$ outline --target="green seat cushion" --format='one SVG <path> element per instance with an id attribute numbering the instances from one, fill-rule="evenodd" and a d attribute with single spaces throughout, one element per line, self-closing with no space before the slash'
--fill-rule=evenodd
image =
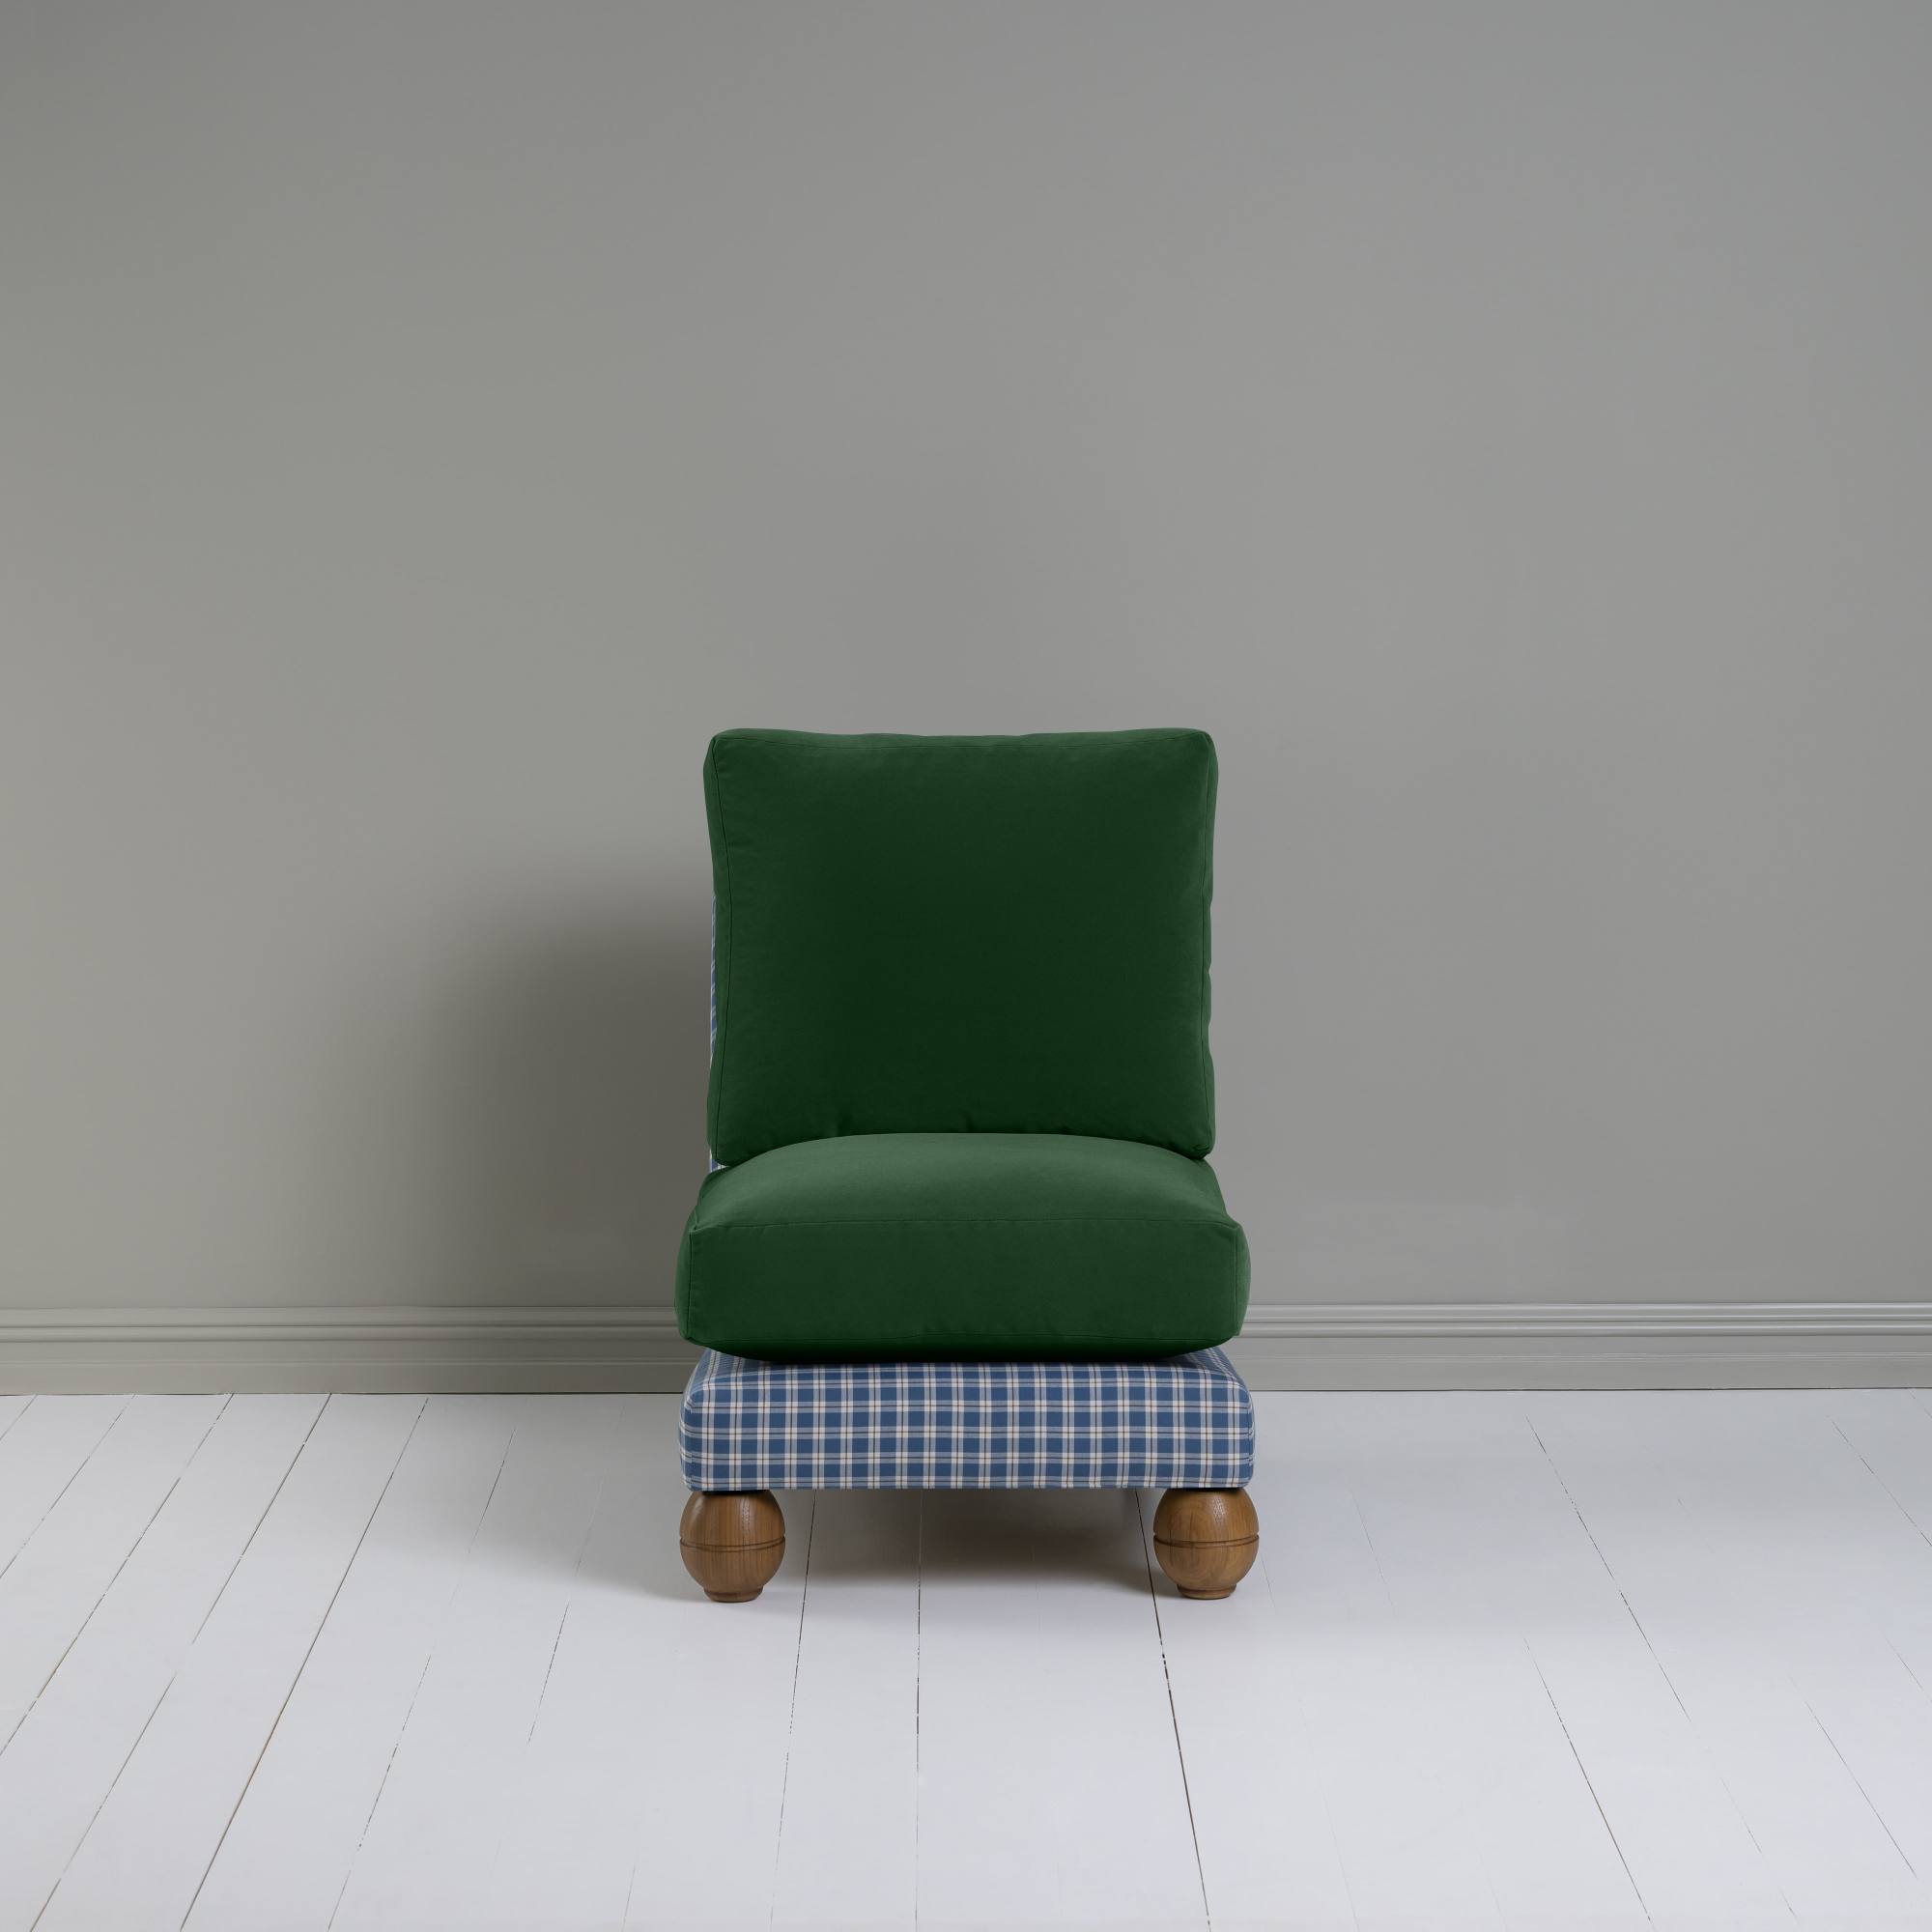
<path id="1" fill-rule="evenodd" d="M 1213 1085 L 1208 1050 L 1208 923 L 1216 765 L 1211 739 L 1193 729 L 1003 737 L 832 736 L 770 730 L 728 730 L 713 740 L 704 769 L 717 904 L 716 1035 L 709 1098 L 709 1142 L 719 1161 L 734 1164 L 789 1144 L 839 1135 L 945 1131 L 1044 1132 L 1138 1141 L 1200 1156 L 1213 1145 Z"/>
<path id="2" fill-rule="evenodd" d="M 1247 1245 L 1207 1163 L 1143 1143 L 1051 1134 L 910 1133 L 820 1138 L 771 1151 L 706 1178 L 680 1250 L 676 1294 L 682 1334 L 732 1354 L 770 1358 L 1159 1356 L 1219 1344 L 1238 1331 L 1249 1293 Z"/>

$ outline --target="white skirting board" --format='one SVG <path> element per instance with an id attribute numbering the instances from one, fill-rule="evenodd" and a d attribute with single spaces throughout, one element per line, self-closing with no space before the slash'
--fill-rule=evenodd
<path id="1" fill-rule="evenodd" d="M 1857 1387 L 1932 1385 L 1932 1302 L 1735 1302 L 1681 1303 L 1256 1304 L 1233 1354 L 1256 1389 L 1387 1389 Z M 435 1307 L 255 1307 L 217 1309 L 0 1309 L 0 1393 L 285 1391 L 397 1392 L 671 1390 L 682 1386 L 695 1356 L 666 1308 Z"/>

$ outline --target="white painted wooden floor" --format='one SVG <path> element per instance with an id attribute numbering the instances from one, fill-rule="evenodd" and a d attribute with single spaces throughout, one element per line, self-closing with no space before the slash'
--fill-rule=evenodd
<path id="1" fill-rule="evenodd" d="M 1262 1396 L 1262 1563 L 1231 1602 L 1184 1604 L 1149 1568 L 1150 1495 L 788 1495 L 790 1555 L 776 1583 L 751 1606 L 706 1605 L 677 1564 L 673 1397 L 0 1397 L 0 1928 L 556 1927 L 728 1923 L 1375 1927 L 1932 1926 L 1932 1406 L 1897 1392 Z"/>

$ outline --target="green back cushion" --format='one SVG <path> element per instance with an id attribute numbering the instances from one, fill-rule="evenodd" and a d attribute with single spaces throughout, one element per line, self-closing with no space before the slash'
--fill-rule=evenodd
<path id="1" fill-rule="evenodd" d="M 719 1162 L 737 1163 L 776 1147 L 837 1135 L 930 1131 L 1054 1132 L 1149 1143 L 1199 1157 L 1213 1145 L 1213 1089 L 1208 1048 L 1208 921 L 1216 765 L 1211 740 L 1199 730 L 1156 730 L 1000 737 L 837 736 L 763 730 L 729 730 L 713 740 L 704 769 L 717 900 L 717 1028 L 709 1099 L 709 1140 Z"/>

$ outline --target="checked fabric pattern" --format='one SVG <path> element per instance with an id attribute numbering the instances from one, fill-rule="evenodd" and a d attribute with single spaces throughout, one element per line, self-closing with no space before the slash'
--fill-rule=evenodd
<path id="1" fill-rule="evenodd" d="M 764 1362 L 705 1350 L 680 1403 L 679 1440 L 683 1475 L 692 1490 L 1243 1488 L 1253 1476 L 1254 1426 L 1250 1393 L 1221 1349 L 1148 1362 L 923 1362 L 835 1364 Z"/>

